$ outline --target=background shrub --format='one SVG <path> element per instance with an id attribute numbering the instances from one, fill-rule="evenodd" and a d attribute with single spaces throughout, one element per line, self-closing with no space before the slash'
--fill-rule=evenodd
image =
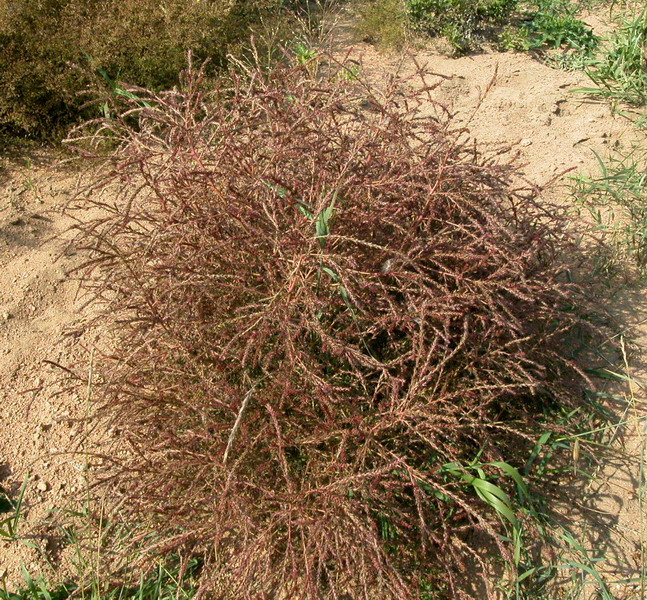
<path id="1" fill-rule="evenodd" d="M 430 116 L 428 89 L 415 92 L 409 82 L 395 81 L 381 94 L 332 74 L 329 81 L 312 81 L 305 68 L 231 73 L 231 87 L 219 86 L 210 98 L 201 91 L 201 73 L 189 72 L 182 90 L 127 98 L 121 115 L 105 120 L 93 140 L 117 147 L 83 197 L 70 207 L 79 220 L 79 244 L 92 252 L 82 282 L 105 307 L 100 322 L 112 332 L 96 389 L 102 393 L 105 415 L 122 432 L 103 481 L 124 498 L 120 510 L 156 533 L 147 553 L 192 552 L 204 555 L 203 585 L 217 587 L 218 598 L 418 598 L 423 588 L 451 598 L 465 597 L 465 568 L 486 569 L 477 531 L 486 534 L 509 563 L 512 577 L 520 564 L 520 504 L 525 484 L 517 470 L 534 446 L 532 423 L 547 407 L 579 405 L 582 379 L 573 359 L 583 322 L 577 311 L 586 304 L 577 285 L 567 280 L 563 251 L 574 256 L 558 213 L 510 190 L 510 166 L 481 157 L 461 131 L 452 131 L 441 108 Z"/>
<path id="2" fill-rule="evenodd" d="M 484 29 L 495 24 L 502 24 L 508 20 L 517 6 L 519 0 L 407 0 L 411 18 L 415 26 L 433 35 L 442 35 L 446 37 L 459 53 L 472 51 L 479 47 L 479 33 L 483 33 Z"/>
<path id="3" fill-rule="evenodd" d="M 359 21 L 357 27 L 359 37 L 367 42 L 377 44 L 389 48 L 400 48 L 405 44 L 410 23 L 407 5 L 405 0 L 369 0 L 358 4 Z"/>
<path id="4" fill-rule="evenodd" d="M 191 49 L 198 58 L 212 60 L 212 69 L 223 65 L 227 55 L 242 40 L 246 40 L 255 24 L 272 13 L 282 4 L 281 0 L 110 0 L 99 2 L 95 0 L 0 0 L 0 127 L 11 132 L 41 137 L 59 137 L 68 125 L 95 113 L 80 110 L 87 98 L 79 95 L 93 79 L 68 66 L 70 62 L 85 68 L 110 88 L 110 80 L 120 80 L 154 89 L 170 88 L 177 83 L 177 74 L 186 64 L 187 51 Z"/>
<path id="5" fill-rule="evenodd" d="M 531 17 L 522 24 L 521 29 L 527 33 L 530 47 L 535 48 L 549 47 L 558 48 L 565 46 L 590 53 L 597 48 L 599 39 L 588 25 L 577 17 L 580 8 L 568 0 L 542 0 L 536 3 L 536 10 L 531 11 Z"/>
<path id="6" fill-rule="evenodd" d="M 566 70 L 581 70 L 590 64 L 598 47 L 600 39 L 585 22 L 577 17 L 581 7 L 570 0 L 540 0 L 536 2 L 529 2 L 522 5 L 526 10 L 503 29 L 498 38 L 498 46 L 502 49 L 518 51 L 536 50 L 535 56 L 543 56 L 544 61 L 550 66 Z M 561 50 L 561 52 L 543 53 L 546 49 Z"/>
<path id="7" fill-rule="evenodd" d="M 483 43 L 489 42 L 500 48 L 518 51 L 538 50 L 548 48 L 567 48 L 576 52 L 578 56 L 565 58 L 559 65 L 553 60 L 555 67 L 582 68 L 596 48 L 599 41 L 589 26 L 576 17 L 581 7 L 570 0 L 383 0 L 368 0 L 361 5 L 359 30 L 364 39 L 398 47 L 404 42 L 408 29 L 432 36 L 444 36 L 458 55 L 478 50 Z"/>

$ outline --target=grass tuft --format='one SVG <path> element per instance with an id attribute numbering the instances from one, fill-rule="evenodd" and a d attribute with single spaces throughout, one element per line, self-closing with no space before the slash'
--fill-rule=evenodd
<path id="1" fill-rule="evenodd" d="M 598 96 L 617 102 L 621 102 L 636 106 L 643 106 L 647 104 L 647 6 L 637 15 L 625 19 L 618 30 L 612 33 L 601 58 L 593 63 L 587 71 L 587 75 L 599 87 L 593 88 L 585 88 L 578 91 L 591 95 Z"/>
<path id="2" fill-rule="evenodd" d="M 607 270 L 613 271 L 628 260 L 634 263 L 643 275 L 647 266 L 647 170 L 647 156 L 643 148 L 638 147 L 625 154 L 617 153 L 604 160 L 598 156 L 599 174 L 595 176 L 581 175 L 575 180 L 574 194 L 577 202 L 593 219 L 597 227 L 602 233 L 612 252 L 607 258 L 609 262 Z"/>

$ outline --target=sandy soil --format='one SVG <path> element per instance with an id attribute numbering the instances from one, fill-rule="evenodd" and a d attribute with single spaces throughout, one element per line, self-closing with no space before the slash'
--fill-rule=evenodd
<path id="1" fill-rule="evenodd" d="M 56 363 L 85 372 L 89 367 L 91 349 L 95 341 L 83 326 L 87 313 L 70 272 L 81 259 L 68 250 L 64 232 L 69 224 L 57 211 L 74 191 L 76 177 L 58 164 L 60 156 L 52 150 L 30 149 L 0 157 L 0 400 L 4 409 L 0 438 L 0 483 L 14 495 L 29 472 L 23 534 L 52 533 L 44 523 L 50 511 L 74 506 L 83 496 L 93 457 L 73 452 L 84 439 L 84 418 L 92 409 L 92 402 L 82 392 L 67 393 Z M 484 54 L 456 59 L 417 49 L 416 60 L 431 71 L 447 76 L 436 97 L 455 113 L 456 124 L 465 125 L 479 142 L 490 145 L 515 145 L 523 165 L 522 172 L 529 181 L 542 184 L 570 169 L 596 172 L 595 150 L 603 157 L 611 149 L 628 148 L 636 139 L 628 120 L 613 115 L 608 105 L 571 93 L 572 89 L 589 84 L 582 73 L 557 71 L 523 54 Z M 592 555 L 607 557 L 601 568 L 609 582 L 639 576 L 645 530 L 638 499 L 641 452 L 644 448 L 642 389 L 636 384 L 630 389 L 615 389 L 622 399 L 612 407 L 618 416 L 632 421 L 618 429 L 607 465 L 589 482 L 573 479 L 573 505 L 562 509 L 566 520 L 579 522 L 591 545 Z M 632 338 L 635 346 L 627 368 L 634 377 L 647 383 L 647 373 L 639 349 L 647 347 L 645 291 L 635 289 L 621 294 L 614 309 L 625 324 L 627 338 Z M 33 574 L 52 575 L 39 552 L 21 542 L 0 542 L 0 575 L 10 587 L 22 581 L 19 566 L 24 563 Z M 362 63 L 363 76 L 373 79 L 398 70 L 411 73 L 415 67 L 410 57 L 381 54 L 366 44 L 356 43 L 350 54 Z M 635 584 L 609 584 L 619 598 L 637 598 Z M 555 198 L 566 199 L 565 176 L 549 193 Z"/>
<path id="2" fill-rule="evenodd" d="M 72 272 L 80 259 L 69 246 L 66 231 L 70 224 L 58 211 L 75 189 L 76 176 L 59 165 L 61 156 L 50 149 L 30 149 L 6 154 L 1 161 L 0 222 L 0 400 L 4 409 L 0 438 L 0 474 L 2 487 L 14 497 L 28 477 L 23 516 L 18 525 L 25 542 L 0 542 L 0 574 L 9 584 L 21 581 L 20 567 L 23 563 L 31 572 L 51 574 L 45 569 L 44 557 L 54 558 L 56 554 L 54 530 L 47 524 L 57 512 L 74 507 L 87 486 L 87 472 L 91 459 L 78 451 L 86 437 L 86 416 L 92 408 L 85 393 L 68 390 L 68 378 L 58 364 L 70 369 L 87 369 L 92 342 L 83 327 L 84 313 Z M 32 537 L 39 539 L 45 555 L 30 546 Z"/>

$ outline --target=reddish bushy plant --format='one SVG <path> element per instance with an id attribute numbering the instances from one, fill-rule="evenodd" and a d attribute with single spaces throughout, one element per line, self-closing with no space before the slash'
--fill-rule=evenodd
<path id="1" fill-rule="evenodd" d="M 577 404 L 580 373 L 568 355 L 569 339 L 583 324 L 576 309 L 581 290 L 564 276 L 567 235 L 558 214 L 510 188 L 511 166 L 481 157 L 463 131 L 454 131 L 430 96 L 433 87 L 394 80 L 380 92 L 340 77 L 314 82 L 302 69 L 281 68 L 271 71 L 238 71 L 210 97 L 202 95 L 200 71 L 188 71 L 181 91 L 154 94 L 135 88 L 120 115 L 101 123 L 89 139 L 113 148 L 80 208 L 93 207 L 92 218 L 78 213 L 81 244 L 92 251 L 82 282 L 104 305 L 100 322 L 111 325 L 111 353 L 101 361 L 104 410 L 123 433 L 106 481 L 123 496 L 122 510 L 158 533 L 148 552 L 196 551 L 205 555 L 204 584 L 217 598 L 417 598 L 425 581 L 455 597 L 468 594 L 458 582 L 467 563 L 485 567 L 471 532 L 489 533 L 504 557 L 511 552 L 499 535 L 505 530 L 492 509 L 477 498 L 460 469 L 478 455 L 482 465 L 499 460 L 545 402 Z M 89 154 L 87 140 L 80 135 L 75 142 Z"/>

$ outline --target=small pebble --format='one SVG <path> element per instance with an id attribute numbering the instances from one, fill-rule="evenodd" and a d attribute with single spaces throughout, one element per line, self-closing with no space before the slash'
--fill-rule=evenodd
<path id="1" fill-rule="evenodd" d="M 49 485 L 44 481 L 39 481 L 39 482 L 36 487 L 39 491 L 44 492 L 48 491 L 49 487 Z"/>

